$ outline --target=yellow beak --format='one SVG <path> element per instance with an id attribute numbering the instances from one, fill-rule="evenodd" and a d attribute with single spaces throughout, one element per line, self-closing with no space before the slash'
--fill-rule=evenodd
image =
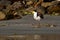
<path id="1" fill-rule="evenodd" d="M 33 14 L 34 14 L 34 11 L 30 12 Z"/>

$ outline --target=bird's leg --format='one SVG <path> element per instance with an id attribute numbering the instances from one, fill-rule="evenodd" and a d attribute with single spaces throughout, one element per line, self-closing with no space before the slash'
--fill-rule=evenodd
<path id="1" fill-rule="evenodd" d="M 38 27 L 40 27 L 40 21 L 38 21 Z"/>
<path id="2" fill-rule="evenodd" d="M 34 28 L 37 27 L 36 24 L 36 22 L 33 22 L 32 25 Z"/>
<path id="3" fill-rule="evenodd" d="M 40 23 L 39 22 L 37 23 L 35 22 L 32 24 L 34 28 L 38 28 Z"/>

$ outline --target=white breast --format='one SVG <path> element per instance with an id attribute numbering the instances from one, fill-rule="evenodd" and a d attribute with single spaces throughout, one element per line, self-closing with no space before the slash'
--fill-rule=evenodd
<path id="1" fill-rule="evenodd" d="M 33 18 L 36 20 L 40 21 L 41 17 L 40 19 L 40 16 L 37 16 L 37 12 L 32 12 L 34 13 Z"/>

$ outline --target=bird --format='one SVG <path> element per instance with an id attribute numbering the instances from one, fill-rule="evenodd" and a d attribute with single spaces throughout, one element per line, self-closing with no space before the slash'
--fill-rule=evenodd
<path id="1" fill-rule="evenodd" d="M 44 18 L 43 14 L 38 12 L 35 10 L 33 12 L 32 10 L 33 16 L 33 18 L 38 21 L 39 21 Z"/>
<path id="2" fill-rule="evenodd" d="M 36 11 L 38 10 L 34 10 L 32 11 L 33 15 L 33 19 L 39 22 L 38 23 L 40 26 L 40 20 L 43 19 L 44 19 L 44 18 L 43 14 L 42 14 L 38 12 Z"/>

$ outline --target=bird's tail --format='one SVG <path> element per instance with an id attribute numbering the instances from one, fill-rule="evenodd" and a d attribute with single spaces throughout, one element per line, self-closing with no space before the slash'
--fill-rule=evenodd
<path id="1" fill-rule="evenodd" d="M 43 14 L 40 14 L 40 16 L 43 20 L 44 18 Z"/>

